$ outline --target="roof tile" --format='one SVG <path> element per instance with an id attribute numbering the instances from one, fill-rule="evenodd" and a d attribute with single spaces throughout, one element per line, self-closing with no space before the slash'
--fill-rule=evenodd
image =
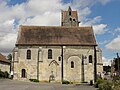
<path id="1" fill-rule="evenodd" d="M 96 42 L 93 31 L 92 27 L 68 27 L 52 26 L 21 26 L 18 37 L 16 45 L 97 45 Z"/>

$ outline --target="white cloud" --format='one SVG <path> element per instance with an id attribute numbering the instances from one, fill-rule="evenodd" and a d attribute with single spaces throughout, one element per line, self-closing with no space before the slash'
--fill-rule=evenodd
<path id="1" fill-rule="evenodd" d="M 93 29 L 95 33 L 96 34 L 104 34 L 107 30 L 107 25 L 105 24 L 98 24 L 100 25 L 95 25 L 94 24 Z"/>
<path id="2" fill-rule="evenodd" d="M 112 0 L 98 0 L 100 3 L 104 5 L 110 2 Z"/>
<path id="3" fill-rule="evenodd" d="M 118 37 L 114 39 L 109 43 L 106 45 L 106 48 L 110 50 L 116 51 L 120 51 L 120 36 L 118 36 Z"/>
<path id="4" fill-rule="evenodd" d="M 103 62 L 103 66 L 111 66 L 111 60 L 113 59 L 108 59 L 104 57 L 102 57 Z"/>
<path id="5" fill-rule="evenodd" d="M 0 18 L 1 16 L 0 23 L 0 52 L 5 53 L 9 53 L 14 48 L 16 40 L 17 32 L 18 28 L 17 28 L 18 26 L 22 24 L 23 25 L 60 25 L 60 8 L 64 7 L 60 4 L 62 4 L 60 0 L 41 0 L 43 1 L 37 0 L 29 0 L 25 3 L 19 4 L 17 4 L 13 6 L 8 6 L 6 1 L 4 0 L 0 2 L 0 13 L 1 11 Z M 17 26 L 15 24 L 17 20 Z"/>
<path id="6" fill-rule="evenodd" d="M 101 16 L 97 16 L 91 19 L 87 18 L 84 20 L 82 25 L 94 25 L 98 23 L 102 20 L 102 17 Z"/>
<path id="7" fill-rule="evenodd" d="M 80 26 L 85 26 L 83 25 L 88 26 L 93 26 L 94 33 L 97 34 L 104 34 L 107 30 L 107 24 L 99 24 L 102 19 L 102 17 L 101 16 L 97 16 L 91 19 L 87 18 L 85 18 L 85 19 L 81 24 L 80 22 Z"/>
<path id="8" fill-rule="evenodd" d="M 118 27 L 114 30 L 116 31 L 120 31 L 120 27 Z"/>
<path id="9" fill-rule="evenodd" d="M 106 40 L 98 43 L 101 45 L 103 45 L 108 43 L 109 41 L 110 40 Z"/>
<path id="10" fill-rule="evenodd" d="M 54 26 L 54 25 L 58 26 L 59 25 L 60 26 L 60 13 L 56 13 L 56 14 L 55 13 L 48 12 L 42 15 L 36 16 L 32 18 L 28 18 L 25 23 L 23 23 L 24 25 L 41 25 L 41 26 Z M 53 16 L 55 16 L 53 17 Z M 46 15 L 47 14 L 47 15 Z M 55 14 L 55 15 L 54 14 Z"/>
<path id="11" fill-rule="evenodd" d="M 0 42 L 0 51 L 4 53 L 8 53 L 11 52 L 15 45 L 16 39 L 16 34 L 8 34 L 4 37 L 3 38 Z"/>
<path id="12" fill-rule="evenodd" d="M 27 2 L 19 4 L 13 5 L 15 6 L 10 6 L 6 3 L 10 1 L 11 0 L 0 0 L 0 52 L 9 53 L 13 48 L 15 44 L 17 34 L 18 26 L 22 24 L 23 25 L 42 25 L 47 26 L 45 25 L 51 26 L 56 25 L 60 25 L 60 23 L 61 17 L 60 19 L 61 14 L 60 13 L 61 9 L 66 9 L 69 5 L 73 6 L 71 7 L 76 10 L 77 9 L 79 13 L 79 19 L 83 21 L 84 19 L 87 20 L 86 16 L 90 15 L 92 11 L 91 11 L 90 7 L 91 7 L 97 3 L 97 2 L 105 4 L 110 0 L 98 0 L 100 1 L 92 0 L 73 0 L 73 4 L 69 3 L 65 4 L 61 1 L 63 0 L 27 0 Z M 86 21 L 89 24 L 95 24 L 99 22 L 101 18 L 99 15 L 92 20 Z M 104 28 L 105 30 L 105 25 L 100 25 L 99 28 L 102 27 L 102 32 L 101 30 L 97 30 L 98 32 L 102 33 Z"/>
<path id="13" fill-rule="evenodd" d="M 78 11 L 79 15 L 78 13 L 79 17 L 79 20 L 82 21 L 87 18 L 85 17 L 88 16 L 91 12 L 90 8 L 87 7 Z"/>
<path id="14" fill-rule="evenodd" d="M 42 1 L 38 0 L 29 0 L 29 2 L 28 2 L 26 7 L 31 11 L 29 12 L 38 13 L 36 14 L 40 13 L 41 14 L 47 11 L 48 13 L 48 11 L 50 12 L 53 11 L 51 12 L 56 12 L 57 9 L 58 11 L 61 7 L 61 3 L 62 5 L 61 0 L 40 0 Z"/>

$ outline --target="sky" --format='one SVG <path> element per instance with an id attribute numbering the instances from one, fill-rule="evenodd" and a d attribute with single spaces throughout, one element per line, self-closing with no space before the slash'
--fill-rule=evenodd
<path id="1" fill-rule="evenodd" d="M 60 26 L 61 18 L 61 10 L 67 10 L 69 5 L 73 10 L 77 10 L 78 12 L 80 24 L 80 26 L 92 26 L 95 34 L 98 45 L 102 50 L 103 56 L 103 60 L 111 60 L 116 57 L 116 53 L 120 54 L 120 0 L 0 0 L 0 52 L 3 54 L 7 55 L 12 52 L 12 51 L 15 46 L 16 41 L 19 28 L 20 25 L 26 25 L 45 26 Z"/>

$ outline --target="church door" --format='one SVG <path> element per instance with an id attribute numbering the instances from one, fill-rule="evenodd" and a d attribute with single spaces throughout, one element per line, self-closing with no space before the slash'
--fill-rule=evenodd
<path id="1" fill-rule="evenodd" d="M 26 78 L 26 70 L 24 69 L 22 69 L 21 76 L 22 78 Z"/>

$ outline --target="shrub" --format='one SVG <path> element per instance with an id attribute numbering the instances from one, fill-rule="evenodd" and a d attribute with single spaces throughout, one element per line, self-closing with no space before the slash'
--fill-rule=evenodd
<path id="1" fill-rule="evenodd" d="M 97 90 L 120 90 L 120 76 L 115 76 L 114 75 L 113 80 L 106 80 L 98 79 L 97 82 L 99 89 Z"/>
<path id="2" fill-rule="evenodd" d="M 8 78 L 9 76 L 9 74 L 6 70 L 4 73 L 4 78 Z"/>
<path id="3" fill-rule="evenodd" d="M 0 70 L 0 77 L 3 78 L 4 74 L 5 73 Z"/>
<path id="4" fill-rule="evenodd" d="M 116 81 L 116 80 L 120 80 L 120 76 L 113 76 L 113 80 Z"/>
<path id="5" fill-rule="evenodd" d="M 114 90 L 112 89 L 113 83 L 109 81 L 105 81 L 99 85 L 99 89 L 97 90 Z"/>
<path id="6" fill-rule="evenodd" d="M 9 73 L 6 71 L 4 72 L 0 70 L 0 77 L 3 78 L 9 78 Z"/>
<path id="7" fill-rule="evenodd" d="M 66 80 L 63 80 L 62 84 L 70 84 L 70 82 Z"/>
<path id="8" fill-rule="evenodd" d="M 113 90 L 120 90 L 120 81 L 118 80 L 116 81 L 115 81 L 113 86 Z"/>
<path id="9" fill-rule="evenodd" d="M 99 88 L 99 85 L 105 82 L 104 81 L 104 80 L 100 78 L 98 78 L 95 85 L 96 88 Z"/>
<path id="10" fill-rule="evenodd" d="M 39 82 L 39 80 L 37 79 L 28 79 L 32 82 Z"/>
<path id="11" fill-rule="evenodd" d="M 104 83 L 105 80 L 104 80 L 100 78 L 98 78 L 96 83 L 99 84 Z"/>

